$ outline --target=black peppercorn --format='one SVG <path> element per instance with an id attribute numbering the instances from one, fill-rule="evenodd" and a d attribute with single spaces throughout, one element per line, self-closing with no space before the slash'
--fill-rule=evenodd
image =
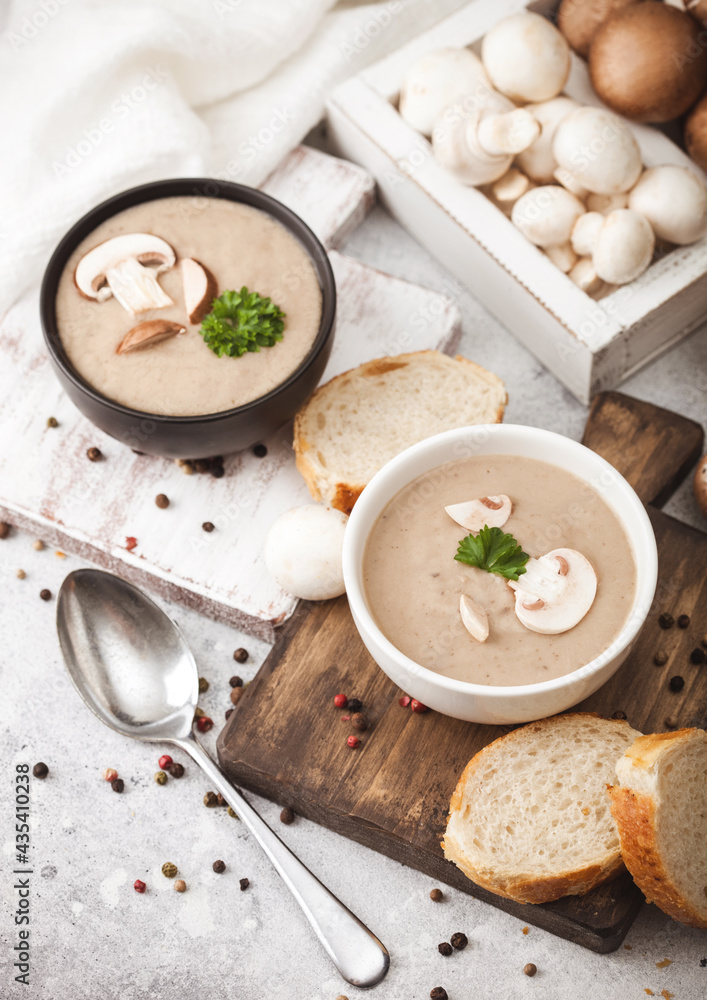
<path id="1" fill-rule="evenodd" d="M 348 711 L 352 714 L 360 713 L 363 707 L 361 700 L 357 698 L 348 699 L 347 707 Z"/>
<path id="2" fill-rule="evenodd" d="M 101 460 L 103 456 L 101 451 L 96 447 L 90 447 L 86 453 L 89 460 L 93 462 L 97 462 Z"/>
<path id="3" fill-rule="evenodd" d="M 222 455 L 211 456 L 210 461 L 213 466 L 222 466 L 224 462 L 224 459 Z"/>
<path id="4" fill-rule="evenodd" d="M 691 662 L 695 665 L 700 665 L 704 663 L 706 659 L 706 655 L 704 650 L 700 647 L 696 647 L 691 651 L 690 658 Z"/>
<path id="5" fill-rule="evenodd" d="M 668 657 L 667 653 L 663 651 L 658 651 L 654 657 L 654 664 L 657 666 L 663 666 L 667 663 Z"/>
<path id="6" fill-rule="evenodd" d="M 659 626 L 663 629 L 668 629 L 672 628 L 675 622 L 674 618 L 670 613 L 664 612 L 659 616 L 658 621 Z"/>
<path id="7" fill-rule="evenodd" d="M 209 471 L 209 464 L 208 460 L 204 459 L 197 459 L 194 463 L 194 468 L 197 473 L 205 473 Z"/>
<path id="8" fill-rule="evenodd" d="M 178 762 L 173 762 L 169 767 L 170 774 L 175 778 L 181 778 L 184 774 L 184 768 L 182 764 Z"/>
<path id="9" fill-rule="evenodd" d="M 213 863 L 212 868 L 215 873 L 221 873 L 225 871 L 226 866 L 223 860 L 217 860 Z"/>
<path id="10" fill-rule="evenodd" d="M 51 599 L 52 595 L 51 591 L 47 588 L 43 588 L 39 594 L 40 598 L 44 601 L 48 601 Z"/>
<path id="11" fill-rule="evenodd" d="M 369 725 L 367 716 L 361 712 L 356 712 L 351 718 L 351 724 L 354 729 L 362 732 L 367 730 Z"/>
<path id="12" fill-rule="evenodd" d="M 434 987 L 430 992 L 430 996 L 431 1000 L 448 1000 L 448 995 L 445 989 L 441 987 Z"/>
<path id="13" fill-rule="evenodd" d="M 212 791 L 207 791 L 204 796 L 203 801 L 207 808 L 215 808 L 218 804 L 218 799 L 216 794 Z"/>
<path id="14" fill-rule="evenodd" d="M 430 891 L 430 898 L 432 901 L 439 902 L 443 900 L 444 896 L 443 892 L 439 888 L 435 888 Z"/>
<path id="15" fill-rule="evenodd" d="M 202 528 L 205 532 L 209 533 L 214 531 L 214 525 L 211 521 L 207 521 L 202 523 Z"/>
<path id="16" fill-rule="evenodd" d="M 7 538 L 11 530 L 11 525 L 5 522 L 0 522 L 0 540 L 3 540 Z"/>
<path id="17" fill-rule="evenodd" d="M 684 680 L 682 676 L 677 675 L 670 678 L 669 687 L 671 691 L 678 692 L 682 690 L 684 686 Z"/>
<path id="18" fill-rule="evenodd" d="M 43 762 L 39 762 L 34 765 L 33 770 L 33 774 L 35 778 L 44 779 L 48 775 L 49 771 L 48 766 Z"/>
<path id="19" fill-rule="evenodd" d="M 677 619 L 677 624 L 679 628 L 684 629 L 688 628 L 690 624 L 690 617 L 686 614 L 681 614 Z"/>
<path id="20" fill-rule="evenodd" d="M 533 963 L 527 963 L 523 969 L 524 974 L 529 977 L 533 977 L 537 972 L 537 966 Z"/>
<path id="21" fill-rule="evenodd" d="M 210 472 L 211 476 L 215 478 L 221 478 L 225 475 L 225 471 L 222 465 L 216 465 L 211 467 Z"/>
<path id="22" fill-rule="evenodd" d="M 293 824 L 295 817 L 295 813 L 290 807 L 286 807 L 281 810 L 280 816 L 280 820 L 283 824 L 288 825 Z"/>
<path id="23" fill-rule="evenodd" d="M 453 934 L 450 940 L 452 945 L 455 949 L 460 951 L 467 947 L 468 939 L 466 935 L 462 932 L 458 932 Z"/>
<path id="24" fill-rule="evenodd" d="M 242 647 L 235 650 L 233 654 L 233 659 L 239 663 L 243 663 L 247 661 L 249 657 L 248 651 Z"/>
<path id="25" fill-rule="evenodd" d="M 248 878 L 241 878 L 239 881 L 240 889 L 241 891 L 245 891 L 249 886 L 250 885 L 249 880 Z"/>
<path id="26" fill-rule="evenodd" d="M 612 718 L 618 720 L 627 720 L 627 714 L 621 710 L 618 710 L 613 713 Z"/>
<path id="27" fill-rule="evenodd" d="M 243 681 L 241 677 L 237 675 L 235 675 L 230 678 L 229 683 L 232 689 L 233 688 L 243 687 Z M 235 659 L 235 653 L 234 656 Z"/>
<path id="28" fill-rule="evenodd" d="M 453 946 L 447 942 L 443 942 L 438 945 L 438 950 L 440 954 L 446 957 L 450 956 L 453 952 Z"/>
<path id="29" fill-rule="evenodd" d="M 267 455 L 267 447 L 263 444 L 257 444 L 252 448 L 253 454 L 257 457 L 262 458 Z"/>
<path id="30" fill-rule="evenodd" d="M 169 506 L 170 502 L 168 497 L 164 494 L 158 494 L 155 499 L 155 503 L 157 507 L 161 509 L 165 509 Z"/>
<path id="31" fill-rule="evenodd" d="M 124 782 L 122 778 L 117 778 L 111 783 L 111 787 L 114 792 L 118 793 L 122 793 L 124 789 Z"/>
<path id="32" fill-rule="evenodd" d="M 228 720 L 232 714 L 234 710 L 233 708 L 230 708 L 225 711 L 225 719 Z"/>

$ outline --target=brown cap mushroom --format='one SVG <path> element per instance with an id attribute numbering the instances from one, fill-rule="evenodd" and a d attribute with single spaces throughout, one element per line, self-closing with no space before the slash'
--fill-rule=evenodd
<path id="1" fill-rule="evenodd" d="M 217 282 L 212 273 L 203 264 L 192 258 L 183 258 L 180 262 L 185 307 L 189 319 L 189 323 L 193 325 L 198 324 L 210 310 L 213 300 L 218 294 Z"/>
<path id="2" fill-rule="evenodd" d="M 704 517 L 707 518 L 707 454 L 700 461 L 696 469 L 693 481 L 693 488 L 696 501 Z"/>
<path id="3" fill-rule="evenodd" d="M 84 297 L 102 302 L 113 296 L 130 313 L 134 315 L 147 310 L 163 308 L 173 304 L 172 300 L 159 285 L 156 275 L 173 267 L 176 259 L 175 252 L 166 241 L 154 235 L 145 233 L 131 233 L 117 236 L 98 245 L 84 255 L 77 264 L 74 277 L 76 287 Z"/>
<path id="4" fill-rule="evenodd" d="M 687 111 L 702 93 L 707 79 L 707 55 L 699 24 L 688 14 L 670 5 L 652 0 L 644 0 L 612 16 L 597 31 L 589 52 L 589 68 L 592 83 L 599 97 L 614 111 L 632 120 L 646 122 L 664 122 L 672 120 Z"/>
<path id="5" fill-rule="evenodd" d="M 558 27 L 573 50 L 586 59 L 593 39 L 600 26 L 615 13 L 639 1 L 637 0 L 562 0 L 558 13 Z"/>
<path id="6" fill-rule="evenodd" d="M 707 95 L 697 103 L 688 116 L 685 126 L 685 142 L 689 155 L 701 169 L 707 170 Z"/>
<path id="7" fill-rule="evenodd" d="M 162 319 L 143 321 L 130 330 L 121 341 L 115 352 L 120 355 L 148 348 L 176 335 L 185 333 L 186 328 L 182 324 Z"/>

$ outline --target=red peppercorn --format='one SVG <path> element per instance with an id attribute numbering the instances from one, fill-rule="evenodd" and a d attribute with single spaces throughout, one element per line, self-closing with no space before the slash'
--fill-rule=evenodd
<path id="1" fill-rule="evenodd" d="M 214 724 L 211 718 L 207 716 L 200 716 L 196 721 L 196 725 L 198 730 L 203 733 L 208 732 L 212 728 Z"/>
<path id="2" fill-rule="evenodd" d="M 112 783 L 118 778 L 118 772 L 113 768 L 106 768 L 103 773 L 103 777 L 107 782 Z"/>
<path id="3" fill-rule="evenodd" d="M 334 695 L 334 703 L 337 708 L 345 708 L 348 700 L 346 695 L 342 693 Z"/>
<path id="4" fill-rule="evenodd" d="M 128 551 L 132 551 L 136 547 L 138 543 L 137 538 L 133 536 L 126 536 L 126 546 L 125 546 Z"/>
<path id="5" fill-rule="evenodd" d="M 416 713 L 423 713 L 428 711 L 428 707 L 423 704 L 416 699 L 412 699 L 410 706 L 412 711 Z"/>
<path id="6" fill-rule="evenodd" d="M 360 740 L 356 736 L 350 735 L 347 740 L 347 745 L 353 749 L 357 748 L 360 744 Z"/>
<path id="7" fill-rule="evenodd" d="M 405 695 L 399 699 L 399 705 L 405 708 L 409 706 L 411 702 L 411 698 L 409 696 Z"/>
<path id="8" fill-rule="evenodd" d="M 172 766 L 173 760 L 171 756 L 164 754 L 159 759 L 159 766 L 161 770 L 167 770 Z"/>
<path id="9" fill-rule="evenodd" d="M 139 893 L 144 893 L 146 889 L 146 884 L 142 881 L 140 879 L 136 879 L 134 883 L 134 890 Z"/>

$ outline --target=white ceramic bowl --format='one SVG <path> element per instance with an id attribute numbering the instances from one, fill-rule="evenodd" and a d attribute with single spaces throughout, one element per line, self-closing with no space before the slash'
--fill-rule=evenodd
<path id="1" fill-rule="evenodd" d="M 436 711 L 460 719 L 487 724 L 509 724 L 529 721 L 562 712 L 592 694 L 613 675 L 630 651 L 650 609 L 656 587 L 658 562 L 655 536 L 643 505 L 628 482 L 605 460 L 581 444 L 552 432 L 525 426 L 496 424 L 472 426 L 453 430 L 422 441 L 397 456 L 375 475 L 356 503 L 345 533 L 343 557 L 344 581 L 353 618 L 365 646 L 384 672 L 404 691 Z M 511 454 L 541 460 L 562 468 L 596 488 L 618 517 L 631 543 L 637 570 L 637 585 L 634 603 L 625 626 L 609 647 L 599 656 L 565 676 L 539 683 L 515 686 L 488 686 L 452 679 L 421 666 L 398 650 L 380 630 L 369 608 L 363 587 L 362 564 L 366 540 L 376 520 L 389 501 L 412 480 L 452 460 L 477 455 Z"/>

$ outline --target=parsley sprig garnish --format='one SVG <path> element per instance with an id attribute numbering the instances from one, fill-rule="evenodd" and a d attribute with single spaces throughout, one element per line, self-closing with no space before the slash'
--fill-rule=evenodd
<path id="1" fill-rule="evenodd" d="M 270 347 L 283 338 L 285 313 L 267 297 L 263 297 L 256 292 L 251 292 L 243 286 L 239 292 L 226 290 L 212 302 L 212 311 L 203 319 L 200 332 L 208 347 L 219 356 L 240 357 L 247 352 L 258 352 L 263 347 Z"/>
<path id="2" fill-rule="evenodd" d="M 484 526 L 476 536 L 470 534 L 460 541 L 455 559 L 462 562 L 515 581 L 526 572 L 525 565 L 529 558 L 513 536 L 505 533 L 498 527 Z"/>

